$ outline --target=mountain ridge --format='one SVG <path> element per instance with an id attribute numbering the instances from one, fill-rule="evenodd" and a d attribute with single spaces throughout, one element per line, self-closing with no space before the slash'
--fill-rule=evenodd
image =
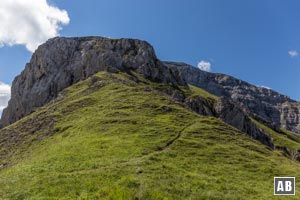
<path id="1" fill-rule="evenodd" d="M 267 124 L 272 124 L 278 128 L 283 128 L 300 134 L 300 102 L 291 99 L 287 96 L 270 89 L 256 86 L 231 76 L 225 74 L 205 72 L 187 64 L 181 63 L 166 62 L 167 65 L 180 71 L 182 75 L 188 83 L 199 87 L 217 96 L 224 96 L 238 103 L 247 110 L 253 117 L 265 120 Z"/>
<path id="2" fill-rule="evenodd" d="M 12 85 L 11 99 L 7 107 L 3 112 L 0 123 L 3 127 L 18 120 L 32 112 L 36 108 L 41 106 L 55 98 L 61 90 L 100 71 L 106 71 L 113 72 L 130 70 L 131 69 L 137 71 L 150 79 L 173 85 L 186 85 L 185 81 L 176 76 L 157 59 L 154 50 L 151 45 L 144 41 L 129 39 L 112 39 L 101 37 L 83 37 L 67 38 L 57 37 L 49 40 L 38 48 L 32 57 L 30 62 L 26 64 L 25 68 L 20 75 L 15 78 Z"/>
<path id="3" fill-rule="evenodd" d="M 34 110 L 57 97 L 58 93 L 67 87 L 81 80 L 83 80 L 100 71 L 107 71 L 112 72 L 133 70 L 152 80 L 172 85 L 176 87 L 182 85 L 190 84 L 201 88 L 217 96 L 224 96 L 234 101 L 253 117 L 277 129 L 283 128 L 292 131 L 296 133 L 300 133 L 300 103 L 293 100 L 275 91 L 255 86 L 246 82 L 224 74 L 212 73 L 206 72 L 191 66 L 184 63 L 180 63 L 161 61 L 158 59 L 152 46 L 148 43 L 144 41 L 132 39 L 112 39 L 94 36 L 92 37 L 80 37 L 70 38 L 58 37 L 48 40 L 45 44 L 41 45 L 33 55 L 31 61 L 27 63 L 25 68 L 21 75 L 17 76 L 12 85 L 12 96 L 7 108 L 3 112 L 0 122 L 1 127 L 6 126 L 18 120 L 34 111 Z"/>

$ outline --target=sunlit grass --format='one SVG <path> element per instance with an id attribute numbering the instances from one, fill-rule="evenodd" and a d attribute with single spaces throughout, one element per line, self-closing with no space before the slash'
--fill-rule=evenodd
<path id="1" fill-rule="evenodd" d="M 147 81 L 138 82 L 130 80 L 127 74 L 111 74 L 103 72 L 94 76 L 95 81 L 87 80 L 79 83 L 62 92 L 62 98 L 45 106 L 29 116 L 0 132 L 2 138 L 4 131 L 13 130 L 23 134 L 23 142 L 16 142 L 17 146 L 1 144 L 7 153 L 1 157 L 1 162 L 8 163 L 8 167 L 0 169 L 0 199 L 49 199 L 233 199 L 274 199 L 273 192 L 273 176 L 300 176 L 299 164 L 283 156 L 281 152 L 271 150 L 216 118 L 200 116 L 173 102 L 168 95 L 165 95 L 159 91 L 173 88 Z M 212 100 L 217 98 L 200 89 L 190 86 L 192 90 L 184 89 L 186 95 L 201 95 Z M 298 141 L 294 143 L 282 140 L 287 145 L 298 145 Z M 296 194 L 300 192 L 296 187 Z M 276 139 L 279 143 L 281 138 Z"/>

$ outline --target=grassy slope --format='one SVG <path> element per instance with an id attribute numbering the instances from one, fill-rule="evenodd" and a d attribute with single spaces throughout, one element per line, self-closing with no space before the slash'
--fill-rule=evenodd
<path id="1" fill-rule="evenodd" d="M 4 130 L 0 131 L 1 158 L 0 162 L 9 164 L 6 168 L 0 169 L 0 198 L 5 199 L 132 199 L 136 198 L 145 199 L 281 199 L 273 196 L 273 176 L 293 176 L 300 177 L 299 164 L 286 158 L 279 151 L 272 151 L 219 120 L 215 118 L 199 116 L 172 102 L 169 97 L 151 88 L 167 87 L 151 83 L 136 83 L 128 79 L 127 75 L 119 74 L 98 73 L 99 80 L 89 87 L 91 80 L 86 80 L 71 87 L 63 92 L 64 97 L 57 101 L 49 104 L 36 112 Z M 22 142 L 15 146 L 10 146 L 1 142 L 6 131 L 13 131 L 22 138 Z M 191 87 L 195 91 L 191 95 L 196 94 L 214 98 L 198 88 Z M 300 195 L 299 186 L 295 194 Z"/>

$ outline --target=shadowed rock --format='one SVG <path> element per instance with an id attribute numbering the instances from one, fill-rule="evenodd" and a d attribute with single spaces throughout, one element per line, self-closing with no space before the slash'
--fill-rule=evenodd
<path id="1" fill-rule="evenodd" d="M 260 128 L 255 125 L 251 120 L 245 111 L 240 107 L 225 97 L 220 97 L 217 101 L 208 100 L 204 98 L 200 97 L 194 97 L 192 98 L 186 98 L 184 103 L 187 107 L 201 115 L 208 116 L 213 116 L 221 119 L 228 124 L 247 134 L 250 137 L 273 149 L 274 149 L 274 145 L 270 136 L 266 133 Z"/>
<path id="2" fill-rule="evenodd" d="M 260 128 L 256 126 L 242 109 L 226 98 L 224 97 L 220 97 L 216 103 L 214 108 L 216 112 L 216 117 L 218 117 L 227 123 L 245 133 L 252 138 L 259 141 L 263 144 L 270 147 L 270 148 L 274 149 L 274 145 L 273 145 L 271 137 Z"/>

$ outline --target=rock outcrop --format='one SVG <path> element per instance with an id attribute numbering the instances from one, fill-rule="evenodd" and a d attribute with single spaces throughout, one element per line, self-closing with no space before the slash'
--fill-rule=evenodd
<path id="1" fill-rule="evenodd" d="M 300 103 L 292 102 L 286 102 L 282 104 L 281 103 L 281 107 L 279 107 L 280 115 L 280 123 L 281 125 L 284 129 L 299 133 L 300 127 Z"/>
<path id="2" fill-rule="evenodd" d="M 299 115 L 300 111 L 300 103 L 293 100 L 286 96 L 267 88 L 255 86 L 243 81 L 227 75 L 222 74 L 205 72 L 184 63 L 164 62 L 169 67 L 180 71 L 180 74 L 189 84 L 197 86 L 217 96 L 224 96 L 239 104 L 254 117 L 263 119 L 269 124 L 273 126 L 278 126 L 297 133 L 300 133 L 300 119 Z"/>
<path id="3" fill-rule="evenodd" d="M 228 124 L 229 124 L 250 136 L 252 138 L 259 141 L 267 146 L 268 146 L 273 149 L 274 147 L 271 137 L 260 128 L 257 127 L 243 110 L 238 106 L 231 101 L 224 97 L 220 97 L 216 103 L 214 108 L 216 112 L 216 117 L 217 117 L 221 119 Z"/>
<path id="4" fill-rule="evenodd" d="M 107 71 L 111 72 L 124 71 L 135 71 L 152 80 L 174 85 L 186 85 L 185 81 L 179 76 L 177 71 L 171 70 L 161 62 L 157 58 L 151 45 L 144 41 L 129 39 L 112 39 L 100 37 L 68 38 L 61 38 L 57 37 L 49 40 L 45 44 L 41 45 L 33 55 L 31 61 L 26 66 L 23 72 L 13 80 L 11 97 L 8 106 L 3 112 L 0 124 L 6 126 L 18 120 L 27 115 L 39 107 L 49 102 L 56 97 L 61 90 L 100 71 Z"/>
<path id="5" fill-rule="evenodd" d="M 209 100 L 198 96 L 191 98 L 185 98 L 184 104 L 189 108 L 195 112 L 201 115 L 208 116 L 213 116 L 219 118 L 228 124 L 247 134 L 250 137 L 273 149 L 274 149 L 274 145 L 270 136 L 266 133 L 260 128 L 255 125 L 244 110 L 237 105 L 226 97 L 220 97 L 217 101 Z"/>

